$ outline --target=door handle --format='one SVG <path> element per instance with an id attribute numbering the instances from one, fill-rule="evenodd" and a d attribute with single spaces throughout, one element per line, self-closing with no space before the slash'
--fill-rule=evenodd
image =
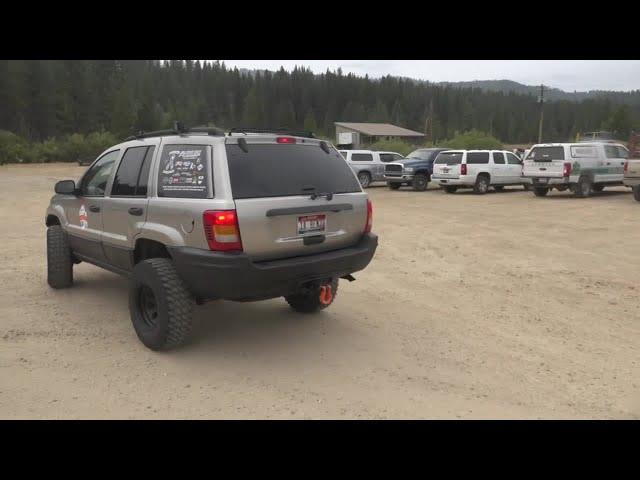
<path id="1" fill-rule="evenodd" d="M 141 216 L 143 213 L 143 209 L 138 207 L 131 207 L 133 208 L 129 208 L 128 213 L 131 215 L 137 216 Z"/>
<path id="2" fill-rule="evenodd" d="M 89 208 L 90 211 L 93 212 L 100 212 L 100 207 L 96 205 L 90 205 Z"/>

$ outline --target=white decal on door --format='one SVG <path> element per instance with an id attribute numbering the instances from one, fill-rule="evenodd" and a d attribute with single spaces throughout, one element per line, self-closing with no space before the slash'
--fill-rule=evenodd
<path id="1" fill-rule="evenodd" d="M 87 228 L 88 226 L 88 218 L 84 204 L 82 204 L 79 210 L 79 215 L 80 227 L 83 228 Z"/>

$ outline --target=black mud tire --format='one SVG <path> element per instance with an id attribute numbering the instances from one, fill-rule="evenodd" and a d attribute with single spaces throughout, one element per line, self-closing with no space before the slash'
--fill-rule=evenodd
<path id="1" fill-rule="evenodd" d="M 315 286 L 307 289 L 303 292 L 298 293 L 284 297 L 291 308 L 300 313 L 314 313 L 322 310 L 330 306 L 335 300 L 337 294 L 339 279 L 334 278 L 331 282 L 333 298 L 330 304 L 326 305 L 320 302 L 320 285 Z"/>
<path id="2" fill-rule="evenodd" d="M 549 188 L 547 187 L 533 187 L 534 195 L 538 197 L 542 197 L 546 196 L 549 192 Z"/>
<path id="3" fill-rule="evenodd" d="M 592 189 L 594 193 L 595 192 L 599 193 L 603 191 L 605 187 L 605 185 L 599 184 L 595 184 L 597 185 L 593 185 Z"/>
<path id="4" fill-rule="evenodd" d="M 52 288 L 59 289 L 71 287 L 73 284 L 73 259 L 67 236 L 60 225 L 53 225 L 47 228 L 47 279 L 48 283 Z"/>
<path id="5" fill-rule="evenodd" d="M 169 350 L 185 343 L 191 337 L 195 300 L 178 274 L 171 260 L 164 258 L 153 258 L 139 262 L 134 269 L 129 292 L 129 307 L 131 319 L 138 338 L 144 345 L 152 350 Z M 149 297 L 153 298 L 152 302 Z"/>
<path id="6" fill-rule="evenodd" d="M 503 186 L 497 185 L 499 186 L 494 186 L 494 190 L 497 192 L 503 192 L 504 190 L 504 186 Z"/>
<path id="7" fill-rule="evenodd" d="M 394 183 L 389 182 L 388 185 L 388 187 L 392 190 L 397 190 L 401 187 L 401 183 L 393 182 Z"/>
<path id="8" fill-rule="evenodd" d="M 412 187 L 414 191 L 424 191 L 427 189 L 429 182 L 429 178 L 426 174 L 419 173 L 414 176 L 413 179 Z"/>
<path id="9" fill-rule="evenodd" d="M 636 201 L 640 202 L 640 185 L 635 185 L 632 190 L 634 198 Z"/>
<path id="10" fill-rule="evenodd" d="M 457 186 L 443 186 L 444 191 L 447 193 L 453 194 L 454 193 L 457 191 Z"/>
<path id="11" fill-rule="evenodd" d="M 586 176 L 579 177 L 579 179 L 574 192 L 576 197 L 581 198 L 586 198 L 590 196 L 593 192 L 593 183 L 590 177 Z"/>
<path id="12" fill-rule="evenodd" d="M 474 194 L 485 194 L 488 192 L 490 184 L 490 178 L 485 174 L 480 174 L 477 178 L 473 188 Z"/>
<path id="13" fill-rule="evenodd" d="M 371 175 L 367 172 L 359 172 L 357 176 L 358 180 L 363 188 L 367 188 L 370 186 L 371 182 Z"/>

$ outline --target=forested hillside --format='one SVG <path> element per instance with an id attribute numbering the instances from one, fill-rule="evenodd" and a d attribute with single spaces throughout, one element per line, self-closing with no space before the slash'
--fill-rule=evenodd
<path id="1" fill-rule="evenodd" d="M 39 141 L 68 134 L 104 131 L 123 137 L 134 131 L 167 128 L 177 119 L 190 126 L 208 124 L 224 127 L 292 127 L 309 129 L 330 137 L 334 135 L 333 121 L 353 121 L 389 122 L 423 132 L 427 117 L 432 110 L 434 140 L 452 138 L 456 133 L 476 129 L 489 133 L 507 143 L 533 142 L 537 139 L 539 108 L 535 96 L 474 88 L 462 88 L 390 77 L 376 80 L 333 72 L 317 75 L 308 70 L 249 73 L 227 68 L 223 64 L 186 61 L 50 61 L 2 61 L 0 65 L 0 130 L 7 130 L 31 141 Z M 572 139 L 576 133 L 603 128 L 617 130 L 623 139 L 640 119 L 640 104 L 628 105 L 626 93 L 608 98 L 591 98 L 579 102 L 560 100 L 545 104 L 544 141 Z"/>

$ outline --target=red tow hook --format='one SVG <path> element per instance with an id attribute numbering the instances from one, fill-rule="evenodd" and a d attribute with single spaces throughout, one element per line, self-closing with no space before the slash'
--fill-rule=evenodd
<path id="1" fill-rule="evenodd" d="M 333 296 L 332 289 L 330 284 L 326 284 L 328 285 L 322 285 L 320 288 L 320 293 L 319 297 L 320 301 L 323 305 L 328 305 L 332 302 Z"/>

